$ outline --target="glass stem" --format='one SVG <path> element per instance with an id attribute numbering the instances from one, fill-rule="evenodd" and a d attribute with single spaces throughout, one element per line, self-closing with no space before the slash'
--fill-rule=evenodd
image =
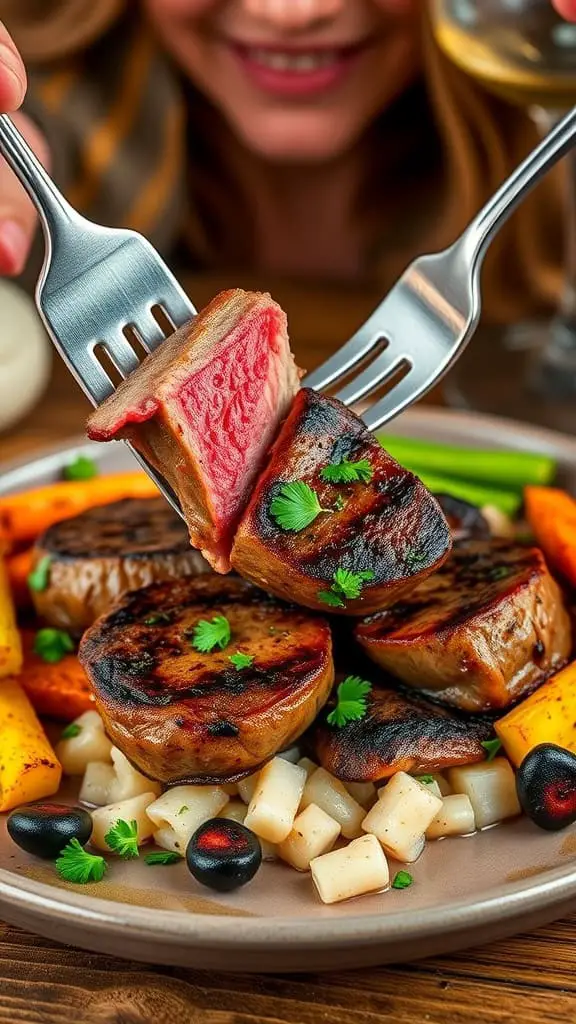
<path id="1" fill-rule="evenodd" d="M 572 149 L 570 153 L 565 157 L 567 173 L 566 179 L 565 261 L 565 278 L 560 303 L 559 313 L 565 329 L 571 333 L 576 345 L 576 149 Z"/>

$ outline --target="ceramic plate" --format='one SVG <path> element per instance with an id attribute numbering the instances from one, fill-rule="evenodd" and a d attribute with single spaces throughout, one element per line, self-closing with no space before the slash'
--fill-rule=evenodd
<path id="1" fill-rule="evenodd" d="M 416 883 L 408 890 L 389 892 L 330 907 L 322 905 L 315 896 L 309 878 L 279 864 L 265 864 L 250 887 L 222 897 L 200 887 L 182 865 L 153 869 L 140 862 L 113 862 L 104 882 L 78 888 L 58 880 L 52 866 L 24 855 L 8 838 L 3 818 L 0 822 L 0 917 L 9 922 L 79 946 L 146 961 L 232 971 L 315 971 L 373 965 L 442 953 L 491 940 L 547 922 L 576 908 L 576 827 L 558 834 L 545 834 L 523 819 L 473 836 L 429 844 L 423 857 L 411 869 Z M 423 409 L 406 414 L 394 426 L 394 432 L 469 445 L 541 451 L 557 456 L 565 479 L 576 487 L 576 440 L 514 424 L 465 414 Z M 81 443 L 52 453 L 20 467 L 8 467 L 0 481 L 0 492 L 25 488 L 57 478 L 63 465 L 79 447 L 99 460 L 103 473 L 132 467 L 132 458 L 123 445 L 100 446 Z M 62 797 L 73 800 L 74 794 L 63 790 Z"/>

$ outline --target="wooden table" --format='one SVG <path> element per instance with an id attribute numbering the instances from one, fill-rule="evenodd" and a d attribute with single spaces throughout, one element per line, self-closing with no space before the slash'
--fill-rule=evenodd
<path id="1" fill-rule="evenodd" d="M 254 976 L 195 972 L 178 968 L 150 967 L 68 948 L 0 923 L 0 1024 L 207 1024 L 385 1024 L 488 1024 L 505 1021 L 509 1024 L 571 1024 L 576 1021 L 576 917 L 530 935 L 497 943 L 490 947 L 408 965 L 323 976 Z M 289 312 L 294 347 L 301 365 L 311 368 L 347 337 L 378 300 L 375 291 L 340 290 L 337 295 L 279 285 L 272 290 Z M 52 385 L 38 408 L 10 434 L 0 437 L 0 458 L 22 457 L 40 447 L 81 432 L 88 406 L 60 363 L 55 364 Z M 232 284 L 222 278 L 194 282 L 191 291 L 200 305 L 220 287 Z M 247 279 L 246 288 L 258 283 Z"/>

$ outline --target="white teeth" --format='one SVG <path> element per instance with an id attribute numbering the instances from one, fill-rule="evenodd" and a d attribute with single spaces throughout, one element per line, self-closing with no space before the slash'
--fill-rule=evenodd
<path id="1" fill-rule="evenodd" d="M 336 62 L 337 56 L 334 51 L 327 51 L 312 53 L 302 53 L 296 54 L 292 52 L 264 50 L 255 48 L 248 51 L 248 57 L 253 62 L 273 70 L 304 74 L 312 72 L 321 68 L 325 68 Z"/>

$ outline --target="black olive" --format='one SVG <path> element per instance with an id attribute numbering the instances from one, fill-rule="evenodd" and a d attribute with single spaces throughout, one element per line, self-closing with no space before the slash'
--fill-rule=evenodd
<path id="1" fill-rule="evenodd" d="M 560 831 L 576 821 L 576 755 L 565 749 L 555 745 L 546 743 L 537 746 L 526 756 L 516 774 L 516 785 L 519 801 L 525 813 L 540 828 L 550 831 Z"/>
<path id="2" fill-rule="evenodd" d="M 89 841 L 93 826 L 91 814 L 83 808 L 47 803 L 40 803 L 35 805 L 23 806 L 12 811 L 7 820 L 7 829 L 13 841 L 26 852 L 45 859 L 56 859 L 70 840 L 76 838 L 83 846 Z"/>
<path id="3" fill-rule="evenodd" d="M 223 818 L 213 818 L 200 826 L 189 841 L 186 852 L 186 859 L 189 870 L 196 880 L 208 887 L 221 892 L 231 891 L 251 881 L 261 865 L 262 853 L 259 841 L 253 832 L 240 823 Z"/>

